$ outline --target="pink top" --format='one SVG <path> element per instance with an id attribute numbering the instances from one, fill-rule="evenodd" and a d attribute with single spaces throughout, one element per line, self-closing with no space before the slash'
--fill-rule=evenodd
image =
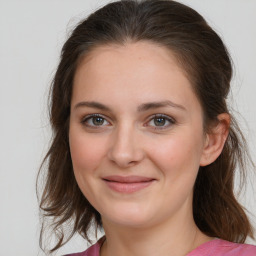
<path id="1" fill-rule="evenodd" d="M 201 245 L 186 255 L 189 256 L 256 256 L 256 246 L 246 244 L 242 244 L 234 243 L 219 239 L 215 239 Z M 103 243 L 106 237 L 102 237 L 98 242 L 87 249 L 86 251 L 79 253 L 69 254 L 65 256 L 100 256 L 100 248 Z"/>

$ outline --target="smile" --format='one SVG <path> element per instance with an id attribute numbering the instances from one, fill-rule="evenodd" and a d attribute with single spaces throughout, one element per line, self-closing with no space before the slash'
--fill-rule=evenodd
<path id="1" fill-rule="evenodd" d="M 104 177 L 103 180 L 107 185 L 109 188 L 117 192 L 124 193 L 132 193 L 143 189 L 151 185 L 156 179 L 146 177 L 138 176 L 125 176 L 127 177 L 121 176 L 106 176 L 108 177 Z"/>

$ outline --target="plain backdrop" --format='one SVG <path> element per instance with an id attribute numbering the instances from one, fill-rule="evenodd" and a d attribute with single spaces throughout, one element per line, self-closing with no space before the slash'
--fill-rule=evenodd
<path id="1" fill-rule="evenodd" d="M 25 256 L 44 255 L 39 249 L 38 243 L 40 226 L 39 227 L 38 206 L 35 190 L 35 181 L 37 172 L 44 155 L 47 149 L 50 137 L 50 130 L 47 113 L 47 98 L 49 86 L 58 62 L 59 54 L 63 43 L 77 22 L 91 12 L 109 1 L 91 0 L 8 0 L 0 0 L 0 118 L 1 122 L 0 143 L 0 203 L 0 256 Z M 229 49 L 235 63 L 235 73 L 233 81 L 233 90 L 230 102 L 235 109 L 239 111 L 244 118 L 239 118 L 251 149 L 253 160 L 256 160 L 256 102 L 255 98 L 256 92 L 256 0 L 180 0 L 194 8 L 203 15 L 221 36 Z M 241 201 L 252 213 L 256 213 L 256 199 L 255 194 L 251 188 L 256 182 L 256 178 L 250 177 L 251 184 L 246 193 L 241 196 Z M 56 254 L 60 255 L 65 253 L 85 250 L 88 243 L 77 237 Z M 247 241 L 256 245 L 256 241 Z M 251 218 L 255 222 L 256 218 Z"/>

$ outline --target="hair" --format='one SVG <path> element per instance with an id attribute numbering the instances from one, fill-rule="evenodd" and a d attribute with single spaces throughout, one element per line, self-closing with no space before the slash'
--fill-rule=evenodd
<path id="1" fill-rule="evenodd" d="M 62 48 L 60 61 L 52 83 L 50 94 L 50 120 L 53 132 L 51 145 L 37 176 L 43 171 L 42 166 L 47 166 L 43 192 L 40 196 L 40 207 L 44 220 L 42 224 L 40 239 L 41 249 L 43 242 L 44 224 L 46 219 L 51 218 L 53 230 L 57 236 L 57 243 L 50 249 L 50 253 L 64 245 L 77 232 L 89 241 L 89 227 L 102 227 L 100 214 L 87 200 L 80 190 L 74 176 L 69 146 L 68 132 L 73 80 L 77 68 L 82 58 L 86 57 L 92 50 L 105 45 L 124 45 L 128 43 L 143 41 L 154 43 L 159 46 L 164 47 L 174 54 L 188 77 L 203 109 L 205 131 L 210 132 L 211 123 L 218 121 L 217 116 L 221 113 L 229 113 L 231 117 L 231 123 L 229 133 L 222 152 L 215 162 L 207 166 L 200 167 L 194 187 L 193 206 L 194 219 L 199 229 L 207 235 L 235 242 L 244 242 L 247 236 L 253 237 L 253 230 L 244 209 L 237 201 L 234 194 L 234 181 L 236 170 L 239 171 L 240 177 L 244 177 L 249 156 L 247 149 L 246 142 L 236 121 L 229 111 L 226 102 L 229 91 L 232 74 L 232 63 L 228 51 L 220 38 L 216 33 L 207 23 L 202 16 L 190 7 L 171 0 L 124 0 L 110 3 L 99 9 L 78 24 Z M 69 223 L 70 232 L 68 236 L 62 229 L 64 223 Z"/>

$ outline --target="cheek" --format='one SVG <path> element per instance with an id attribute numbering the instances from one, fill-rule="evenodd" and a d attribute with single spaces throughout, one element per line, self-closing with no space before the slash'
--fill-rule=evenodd
<path id="1" fill-rule="evenodd" d="M 158 165 L 159 169 L 162 170 L 164 175 L 172 176 L 172 179 L 185 175 L 188 177 L 195 176 L 197 173 L 200 163 L 201 156 L 202 152 L 202 143 L 201 138 L 192 134 L 189 132 L 185 133 L 176 134 L 172 136 L 168 139 L 164 139 L 160 145 L 158 141 L 154 146 L 151 155 L 151 157 L 155 164 Z"/>
<path id="2" fill-rule="evenodd" d="M 96 208 L 97 205 L 95 201 L 95 187 L 97 187 L 97 182 L 96 182 L 98 174 L 96 170 L 102 163 L 105 153 L 104 140 L 94 136 L 87 133 L 81 132 L 81 129 L 77 131 L 74 129 L 70 129 L 69 137 L 70 149 L 73 167 L 74 173 L 77 183 L 81 190 L 84 195 L 91 204 Z"/>
<path id="3" fill-rule="evenodd" d="M 74 170 L 75 174 L 77 172 L 81 172 L 84 176 L 88 173 L 92 173 L 97 167 L 101 162 L 101 160 L 105 154 L 104 140 L 98 137 L 88 134 L 76 132 L 71 130 L 69 135 L 69 139 L 71 155 Z"/>

